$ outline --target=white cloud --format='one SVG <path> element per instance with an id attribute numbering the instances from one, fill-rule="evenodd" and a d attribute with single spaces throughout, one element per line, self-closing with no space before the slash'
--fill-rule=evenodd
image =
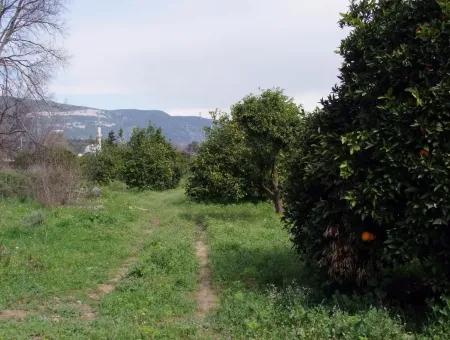
<path id="1" fill-rule="evenodd" d="M 111 1 L 99 0 L 90 15 L 83 15 L 83 2 L 88 10 L 90 6 L 88 0 L 79 0 L 70 20 L 72 32 L 67 42 L 67 48 L 73 56 L 69 67 L 57 77 L 51 88 L 57 97 L 76 99 L 78 104 L 93 106 L 105 105 L 104 96 L 111 95 L 111 105 L 117 105 L 117 96 L 121 97 L 121 107 L 178 108 L 172 112 L 193 112 L 199 108 L 228 107 L 248 93 L 257 91 L 259 87 L 266 88 L 278 86 L 286 89 L 286 93 L 302 101 L 307 108 L 327 94 L 336 81 L 337 69 L 340 62 L 334 52 L 344 34 L 337 26 L 338 14 L 346 9 L 345 2 L 332 0 L 315 1 L 281 0 L 230 0 L 224 1 L 202 0 L 129 1 L 129 6 L 121 10 L 114 8 L 109 12 L 100 9 L 111 7 Z M 90 103 L 80 103 L 84 96 Z M 95 100 L 97 95 L 103 98 L 101 102 Z"/>

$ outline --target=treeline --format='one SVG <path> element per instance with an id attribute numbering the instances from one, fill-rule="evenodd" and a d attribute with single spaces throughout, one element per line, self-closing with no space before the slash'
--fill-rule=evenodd
<path id="1" fill-rule="evenodd" d="M 146 129 L 135 128 L 129 141 L 125 142 L 120 136 L 116 138 L 114 132 L 110 132 L 108 138 L 104 142 L 100 151 L 83 156 L 81 160 L 83 172 L 89 180 L 104 184 L 117 180 L 123 181 L 132 188 L 155 190 L 163 190 L 175 188 L 179 183 L 185 167 L 185 159 L 165 138 L 161 130 L 149 125 Z"/>
<path id="2" fill-rule="evenodd" d="M 266 90 L 256 95 L 250 95 L 232 107 L 230 115 L 215 116 L 214 123 L 193 164 L 187 186 L 187 195 L 196 200 L 235 202 L 246 200 L 271 199 L 277 212 L 284 212 L 283 218 L 303 259 L 336 286 L 392 294 L 411 303 L 449 292 L 450 266 L 450 8 L 448 1 L 361 0 L 352 2 L 349 11 L 342 18 L 340 24 L 351 28 L 349 36 L 341 42 L 340 53 L 344 61 L 340 70 L 340 82 L 322 102 L 323 108 L 307 114 L 279 89 Z"/>
<path id="3" fill-rule="evenodd" d="M 174 188 L 178 185 L 182 176 L 186 171 L 190 156 L 189 152 L 180 152 L 166 140 L 161 130 L 149 125 L 146 129 L 135 128 L 129 141 L 125 141 L 121 135 L 120 130 L 117 138 L 112 130 L 109 134 L 108 138 L 102 141 L 102 147 L 97 146 L 91 152 L 78 157 L 62 134 L 52 132 L 40 143 L 31 144 L 19 151 L 5 164 L 0 164 L 0 198 L 14 198 L 35 200 L 46 206 L 54 206 L 70 204 L 93 195 L 98 195 L 98 185 L 107 184 L 114 181 L 122 181 L 130 188 L 137 188 L 143 190 L 164 190 Z M 189 147 L 190 152 L 194 152 L 198 146 L 194 144 Z"/>

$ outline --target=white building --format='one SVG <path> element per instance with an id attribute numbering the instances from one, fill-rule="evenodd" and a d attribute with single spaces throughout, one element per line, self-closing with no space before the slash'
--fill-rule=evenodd
<path id="1" fill-rule="evenodd" d="M 102 130 L 100 126 L 98 126 L 97 129 L 96 144 L 91 144 L 86 146 L 83 153 L 78 155 L 79 156 L 81 157 L 82 155 L 100 152 L 102 147 Z"/>

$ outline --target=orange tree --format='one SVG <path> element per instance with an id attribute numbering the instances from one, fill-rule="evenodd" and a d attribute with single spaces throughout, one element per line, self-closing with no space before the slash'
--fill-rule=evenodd
<path id="1" fill-rule="evenodd" d="M 340 53 L 344 60 L 341 70 L 340 83 L 323 103 L 323 109 L 305 117 L 302 138 L 298 140 L 298 151 L 291 161 L 291 168 L 286 187 L 286 219 L 296 246 L 308 261 L 327 272 L 333 281 L 364 285 L 373 281 L 377 285 L 391 273 L 407 270 L 417 273 L 425 285 L 437 291 L 448 291 L 450 274 L 450 8 L 450 0 L 353 0 L 340 25 L 352 27 L 351 34 L 341 42 Z"/>
<path id="2" fill-rule="evenodd" d="M 181 156 L 173 146 L 168 142 L 160 129 L 150 125 L 145 129 L 135 128 L 122 156 L 123 165 L 121 170 L 122 172 L 121 176 L 125 182 L 130 187 L 145 190 L 166 190 L 175 188 L 179 184 L 182 173 L 182 167 Z"/>
<path id="3" fill-rule="evenodd" d="M 190 175 L 187 181 L 187 195 L 194 200 L 213 201 L 226 203 L 250 200 L 271 200 L 277 213 L 282 213 L 282 186 L 285 176 L 285 160 L 291 151 L 290 147 L 298 133 L 304 113 L 302 107 L 295 104 L 292 98 L 287 97 L 280 88 L 262 90 L 260 94 L 250 94 L 231 107 L 231 115 L 214 116 L 212 127 L 207 131 L 207 139 L 200 147 L 191 167 Z"/>
<path id="4" fill-rule="evenodd" d="M 277 213 L 282 213 L 283 208 L 282 197 L 282 184 L 283 166 L 285 155 L 289 153 L 293 141 L 298 133 L 299 126 L 303 115 L 303 109 L 295 103 L 293 99 L 285 95 L 280 88 L 263 90 L 259 95 L 250 94 L 237 103 L 232 108 L 232 118 L 239 128 L 244 133 L 247 145 L 250 150 L 255 167 L 262 176 L 261 186 L 264 190 L 267 197 L 273 201 L 275 209 Z"/>
<path id="5" fill-rule="evenodd" d="M 191 199 L 199 201 L 210 201 L 224 203 L 229 203 L 250 200 L 260 200 L 264 198 L 260 184 L 262 180 L 262 176 L 255 164 L 251 150 L 246 143 L 244 134 L 234 122 L 226 115 L 214 115 L 212 125 L 207 131 L 207 138 L 200 146 L 190 168 L 190 174 L 187 180 L 186 193 Z"/>

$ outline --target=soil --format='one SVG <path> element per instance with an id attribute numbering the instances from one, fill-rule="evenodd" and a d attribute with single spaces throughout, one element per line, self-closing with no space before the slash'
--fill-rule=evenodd
<path id="1" fill-rule="evenodd" d="M 28 312 L 24 310 L 2 310 L 4 311 L 0 311 L 0 320 L 7 320 L 9 319 L 21 321 L 23 320 L 28 316 Z"/>
<path id="2" fill-rule="evenodd" d="M 198 277 L 199 284 L 199 288 L 196 295 L 197 307 L 197 317 L 202 319 L 210 312 L 216 308 L 218 300 L 217 296 L 214 291 L 212 284 L 212 274 L 209 262 L 208 248 L 204 240 L 204 235 L 202 234 L 200 238 L 196 242 L 196 255 L 198 259 L 200 266 L 199 279 Z"/>

